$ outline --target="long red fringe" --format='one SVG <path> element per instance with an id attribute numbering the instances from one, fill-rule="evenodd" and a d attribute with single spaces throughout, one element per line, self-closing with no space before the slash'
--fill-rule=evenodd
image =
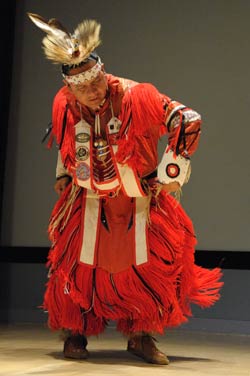
<path id="1" fill-rule="evenodd" d="M 163 96 L 159 93 L 155 87 L 150 84 L 138 84 L 126 93 L 123 99 L 123 104 L 120 119 L 122 120 L 123 128 L 128 128 L 128 130 L 118 142 L 118 151 L 116 154 L 116 158 L 119 163 L 125 163 L 135 171 L 137 171 L 139 176 L 142 176 L 143 170 L 143 159 L 138 141 L 141 137 L 146 137 L 149 144 L 152 142 L 152 134 L 157 134 L 158 139 L 162 133 L 162 127 L 164 127 L 165 113 L 163 103 Z M 125 129 L 121 129 L 121 133 L 125 132 Z"/>
<path id="2" fill-rule="evenodd" d="M 49 326 L 53 329 L 67 328 L 77 333 L 83 333 L 90 335 L 98 334 L 104 330 L 108 320 L 117 320 L 117 329 L 126 334 L 141 331 L 163 333 L 165 328 L 177 326 L 187 321 L 188 317 L 192 315 L 190 306 L 191 302 L 206 308 L 219 299 L 219 290 L 222 286 L 220 269 L 208 270 L 194 265 L 194 247 L 196 242 L 191 221 L 173 197 L 163 192 L 159 195 L 157 202 L 152 202 L 150 214 L 149 239 L 150 249 L 150 258 L 148 263 L 138 266 L 131 266 L 128 270 L 113 274 L 97 267 L 96 268 L 77 262 L 79 253 L 80 241 L 80 230 L 82 215 L 81 210 L 82 190 L 80 190 L 72 206 L 71 216 L 67 225 L 62 232 L 53 233 L 55 244 L 49 255 L 49 263 L 52 273 L 48 283 L 44 301 L 44 307 L 49 313 Z M 55 208 L 52 218 L 71 193 L 69 188 Z M 64 217 L 58 227 L 63 228 Z"/>

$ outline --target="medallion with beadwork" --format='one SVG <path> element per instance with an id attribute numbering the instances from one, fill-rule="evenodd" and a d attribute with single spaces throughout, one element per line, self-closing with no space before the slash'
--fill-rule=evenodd
<path id="1" fill-rule="evenodd" d="M 81 146 L 76 149 L 76 159 L 79 161 L 83 161 L 87 159 L 88 159 L 89 155 L 89 149 L 85 146 Z"/>
<path id="2" fill-rule="evenodd" d="M 76 141 L 80 143 L 85 143 L 89 141 L 90 139 L 90 135 L 88 133 L 82 132 L 80 133 L 78 133 L 75 137 Z"/>
<path id="3" fill-rule="evenodd" d="M 90 169 L 88 165 L 84 162 L 80 162 L 76 167 L 76 175 L 79 180 L 85 181 L 89 179 L 90 177 Z"/>

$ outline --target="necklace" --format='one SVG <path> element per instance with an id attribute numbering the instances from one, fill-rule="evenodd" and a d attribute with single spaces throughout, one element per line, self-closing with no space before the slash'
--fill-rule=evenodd
<path id="1" fill-rule="evenodd" d="M 95 115 L 95 128 L 94 143 L 93 143 L 96 153 L 96 157 L 99 161 L 103 161 L 105 160 L 107 155 L 109 152 L 109 146 L 106 140 L 102 137 L 101 132 L 100 115 L 98 110 Z"/>
<path id="2" fill-rule="evenodd" d="M 106 139 L 103 138 L 101 132 L 100 114 L 98 109 L 95 115 L 95 135 L 94 142 L 93 144 L 96 151 L 96 158 L 101 161 L 104 161 L 109 153 L 109 145 Z M 116 142 L 118 137 L 121 124 L 121 121 L 114 115 L 113 104 L 112 106 L 112 101 L 110 99 L 110 104 L 111 118 L 107 124 L 106 129 L 109 135 L 109 141 L 113 142 L 114 143 Z"/>

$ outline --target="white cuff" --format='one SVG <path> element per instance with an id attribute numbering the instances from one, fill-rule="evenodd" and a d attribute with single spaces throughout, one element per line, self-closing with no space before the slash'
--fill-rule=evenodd
<path id="1" fill-rule="evenodd" d="M 174 182 L 178 182 L 182 186 L 183 184 L 188 182 L 191 172 L 191 167 L 190 160 L 179 155 L 174 158 L 173 154 L 174 154 L 172 150 L 167 151 L 168 145 L 161 160 L 161 161 L 158 167 L 157 173 L 157 177 L 160 183 L 164 184 L 168 184 Z"/>
<path id="2" fill-rule="evenodd" d="M 58 151 L 58 156 L 56 170 L 56 178 L 59 178 L 60 176 L 69 175 L 62 162 L 61 155 L 60 151 Z"/>

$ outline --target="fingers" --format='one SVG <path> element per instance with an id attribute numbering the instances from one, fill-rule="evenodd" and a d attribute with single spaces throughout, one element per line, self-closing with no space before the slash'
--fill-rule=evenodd
<path id="1" fill-rule="evenodd" d="M 180 184 L 177 182 L 171 182 L 173 183 L 165 184 L 163 185 L 163 189 L 168 192 L 169 192 L 169 193 L 178 191 L 180 188 Z"/>
<path id="2" fill-rule="evenodd" d="M 66 186 L 61 185 L 63 184 L 57 184 L 57 182 L 54 186 L 54 189 L 56 193 L 60 196 L 63 192 L 66 187 Z"/>
<path id="3" fill-rule="evenodd" d="M 70 179 L 67 177 L 63 178 L 62 178 L 58 180 L 57 180 L 54 186 L 54 189 L 56 193 L 60 196 L 61 196 L 61 195 L 64 191 L 69 183 Z"/>
<path id="4" fill-rule="evenodd" d="M 56 192 L 59 196 L 62 194 L 66 187 L 67 186 L 63 187 L 64 186 L 57 187 L 55 186 L 54 188 Z"/>

